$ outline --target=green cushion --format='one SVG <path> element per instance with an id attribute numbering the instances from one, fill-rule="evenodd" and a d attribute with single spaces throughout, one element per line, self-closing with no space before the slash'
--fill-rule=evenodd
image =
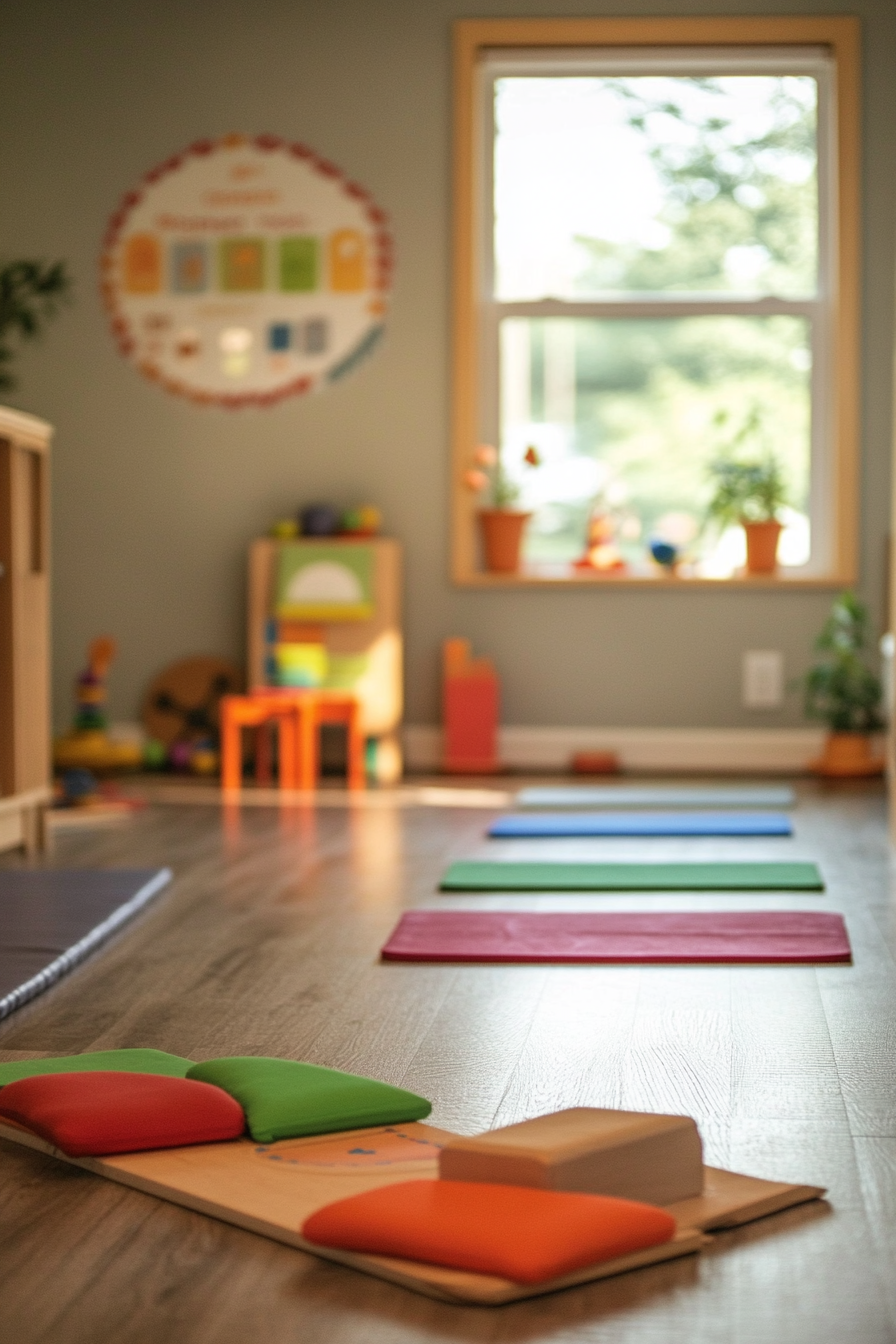
<path id="1" fill-rule="evenodd" d="M 252 1138 L 265 1144 L 286 1138 L 422 1119 L 431 1112 L 431 1103 L 413 1093 L 382 1082 L 307 1063 L 260 1057 L 234 1057 L 213 1060 L 195 1065 L 186 1073 L 188 1078 L 211 1083 L 230 1093 L 243 1107 Z"/>
<path id="2" fill-rule="evenodd" d="M 0 1063 L 0 1087 L 19 1079 L 39 1075 L 91 1071 L 119 1071 L 180 1077 L 185 1077 L 193 1062 L 160 1050 L 139 1048 L 103 1051 L 69 1056 L 55 1057 Z"/>

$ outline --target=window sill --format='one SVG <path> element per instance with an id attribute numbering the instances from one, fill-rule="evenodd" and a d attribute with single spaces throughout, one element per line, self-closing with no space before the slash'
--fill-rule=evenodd
<path id="1" fill-rule="evenodd" d="M 456 571 L 452 578 L 456 586 L 481 589 L 532 588 L 570 589 L 593 588 L 633 588 L 684 591 L 697 589 L 732 590 L 801 590 L 834 590 L 846 587 L 855 582 L 854 575 L 845 574 L 805 577 L 789 576 L 785 573 L 766 576 L 758 575 L 742 575 L 720 579 L 667 575 L 643 576 L 600 574 L 546 575 L 524 571 L 512 574 L 505 574 L 480 571 Z"/>

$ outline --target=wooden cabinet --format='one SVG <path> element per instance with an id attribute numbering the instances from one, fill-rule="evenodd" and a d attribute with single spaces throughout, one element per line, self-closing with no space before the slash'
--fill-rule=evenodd
<path id="1" fill-rule="evenodd" d="M 29 851 L 42 846 L 43 810 L 50 796 L 49 583 L 49 450 L 52 427 L 34 416 L 0 406 L 0 850 L 23 844 Z"/>

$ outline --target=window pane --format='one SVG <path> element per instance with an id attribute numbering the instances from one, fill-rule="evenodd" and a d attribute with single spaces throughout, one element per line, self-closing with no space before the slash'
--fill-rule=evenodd
<path id="1" fill-rule="evenodd" d="M 812 76 L 732 75 L 709 78 L 654 76 L 508 76 L 495 79 L 495 296 L 504 301 L 672 292 L 806 297 L 817 287 L 817 82 Z"/>
<path id="2" fill-rule="evenodd" d="M 650 543 L 663 540 L 679 548 L 685 574 L 725 578 L 743 564 L 743 534 L 738 526 L 723 531 L 705 522 L 712 489 L 709 464 L 722 456 L 745 462 L 775 457 L 784 473 L 789 497 L 779 555 L 783 564 L 803 564 L 809 559 L 810 324 L 802 317 L 691 316 L 671 319 L 505 318 L 501 323 L 501 452 L 507 472 L 521 487 L 521 506 L 535 512 L 527 534 L 527 563 L 562 571 L 585 554 L 590 525 L 592 547 L 602 540 L 608 549 L 598 560 L 623 566 L 631 574 L 657 574 Z M 522 458 L 529 444 L 536 446 L 543 465 L 533 469 Z"/>

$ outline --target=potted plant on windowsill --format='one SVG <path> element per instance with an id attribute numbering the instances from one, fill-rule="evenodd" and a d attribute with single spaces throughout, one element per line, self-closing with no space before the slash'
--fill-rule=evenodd
<path id="1" fill-rule="evenodd" d="M 515 573 L 519 570 L 524 530 L 532 513 L 513 508 L 519 497 L 520 487 L 508 477 L 500 452 L 493 445 L 480 444 L 474 452 L 473 465 L 463 474 L 466 487 L 481 496 L 484 505 L 477 510 L 484 557 L 487 571 L 497 573 Z M 522 460 L 530 467 L 540 466 L 540 456 L 533 446 L 528 446 Z"/>
<path id="2" fill-rule="evenodd" d="M 783 525 L 777 516 L 778 512 L 787 502 L 787 492 L 780 466 L 772 455 L 751 461 L 738 461 L 730 457 L 717 458 L 710 466 L 710 473 L 715 483 L 715 490 L 708 507 L 708 515 L 722 527 L 738 523 L 744 528 L 747 549 L 746 570 L 747 574 L 773 574 L 777 568 L 777 548 Z"/>
<path id="3" fill-rule="evenodd" d="M 824 656 L 803 677 L 805 714 L 809 717 L 824 720 L 830 729 L 822 757 L 811 765 L 816 773 L 833 777 L 868 776 L 882 773 L 884 758 L 872 756 L 872 736 L 884 727 L 881 711 L 882 683 L 866 665 L 864 654 L 866 644 L 867 610 L 852 592 L 838 595 L 815 645 Z"/>
<path id="4" fill-rule="evenodd" d="M 776 571 L 778 543 L 783 526 L 777 514 L 788 502 L 788 491 L 781 466 L 770 447 L 763 407 L 755 402 L 732 433 L 728 428 L 731 418 L 730 411 L 721 410 L 714 416 L 714 426 L 722 437 L 716 458 L 709 464 L 709 475 L 714 485 L 714 491 L 707 510 L 708 516 L 721 528 L 739 524 L 743 527 L 746 541 L 746 574 L 770 575 Z"/>

